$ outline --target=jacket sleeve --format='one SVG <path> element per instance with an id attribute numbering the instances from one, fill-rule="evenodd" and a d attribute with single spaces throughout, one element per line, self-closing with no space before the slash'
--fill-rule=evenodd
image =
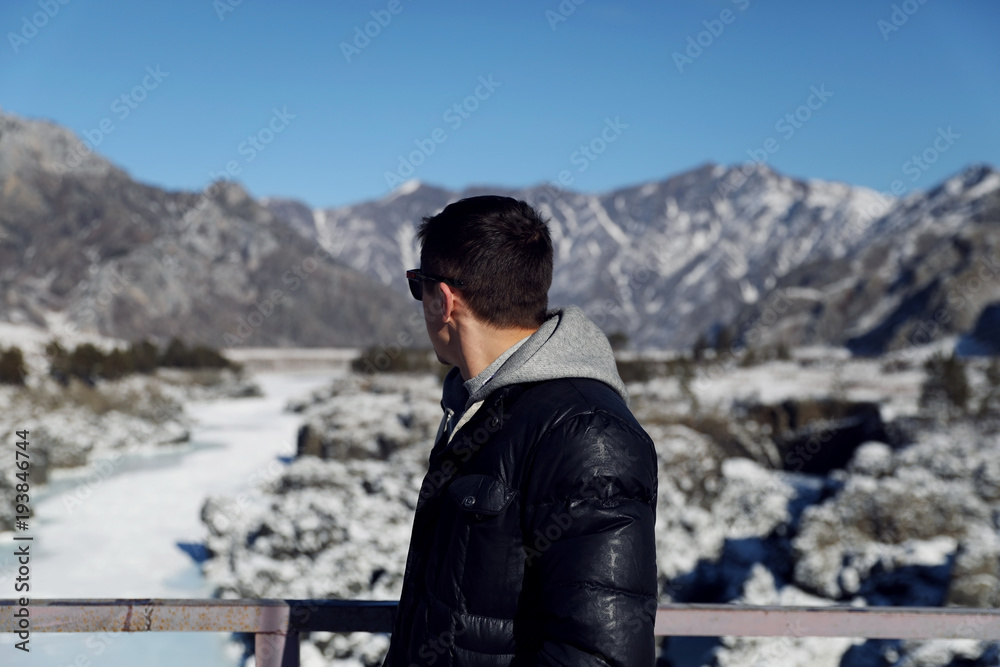
<path id="1" fill-rule="evenodd" d="M 526 556 L 524 590 L 538 592 L 521 597 L 540 608 L 528 612 L 540 625 L 541 642 L 533 665 L 609 665 L 617 667 L 653 666 L 655 660 L 654 619 L 657 600 L 654 528 L 657 483 L 655 451 L 647 435 L 613 414 L 598 412 L 571 418 L 551 428 L 540 438 L 523 491 L 523 539 Z"/>

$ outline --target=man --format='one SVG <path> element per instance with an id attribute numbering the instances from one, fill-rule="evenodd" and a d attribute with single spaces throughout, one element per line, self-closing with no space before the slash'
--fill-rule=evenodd
<path id="1" fill-rule="evenodd" d="M 420 269 L 406 272 L 414 298 L 422 301 L 428 335 L 440 361 L 454 366 L 444 381 L 442 406 L 445 412 L 418 498 L 400 602 L 385 666 L 612 665 L 620 667 L 647 667 L 655 662 L 653 627 L 656 604 L 656 570 L 653 532 L 658 470 L 652 442 L 627 409 L 627 395 L 605 335 L 576 307 L 547 312 L 547 293 L 552 279 L 552 244 L 547 225 L 528 204 L 507 197 L 483 196 L 460 200 L 424 222 L 417 235 L 422 244 Z"/>

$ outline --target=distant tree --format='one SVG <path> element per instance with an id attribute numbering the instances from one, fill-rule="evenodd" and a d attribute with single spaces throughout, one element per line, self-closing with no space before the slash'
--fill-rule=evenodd
<path id="1" fill-rule="evenodd" d="M 23 386 L 27 375 L 27 371 L 22 352 L 17 346 L 13 346 L 5 350 L 0 350 L 0 384 Z"/>
<path id="2" fill-rule="evenodd" d="M 709 348 L 708 338 L 702 332 L 698 337 L 693 346 L 692 351 L 692 357 L 697 363 L 705 359 L 705 353 Z"/>
<path id="3" fill-rule="evenodd" d="M 628 360 L 616 359 L 616 365 L 619 376 L 625 384 L 645 382 L 652 378 L 650 363 L 643 359 L 632 359 Z"/>
<path id="4" fill-rule="evenodd" d="M 173 338 L 160 356 L 159 366 L 191 369 L 208 368 L 227 368 L 232 366 L 231 362 L 214 349 L 203 345 L 188 346 L 178 338 Z"/>
<path id="5" fill-rule="evenodd" d="M 133 357 L 129 349 L 122 350 L 115 347 L 105 358 L 100 371 L 100 376 L 105 379 L 111 380 L 118 379 L 132 373 L 134 369 Z"/>
<path id="6" fill-rule="evenodd" d="M 147 340 L 131 342 L 129 349 L 133 370 L 138 373 L 149 374 L 155 372 L 157 365 L 159 354 L 158 347 L 153 343 Z"/>
<path id="7" fill-rule="evenodd" d="M 122 349 L 116 348 L 107 353 L 90 343 L 82 343 L 71 352 L 67 352 L 58 342 L 52 341 L 45 347 L 50 364 L 50 375 L 63 384 L 67 384 L 71 378 L 76 378 L 92 386 L 98 379 L 114 380 L 135 372 L 134 359 L 131 348 Z"/>
<path id="8" fill-rule="evenodd" d="M 616 331 L 607 336 L 612 349 L 616 351 L 626 349 L 629 343 L 629 336 L 624 331 Z"/>
<path id="9" fill-rule="evenodd" d="M 115 380 L 136 372 L 147 374 L 155 372 L 157 366 L 165 366 L 189 369 L 214 369 L 229 368 L 240 370 L 240 366 L 231 362 L 215 349 L 201 345 L 189 347 L 175 337 L 162 353 L 155 344 L 147 340 L 133 342 L 126 348 L 116 348 L 107 354 L 89 342 L 79 345 L 71 352 L 67 352 L 56 340 L 48 343 L 45 349 L 50 365 L 50 375 L 65 386 L 73 376 L 91 385 L 98 379 Z"/>
<path id="10" fill-rule="evenodd" d="M 84 343 L 77 346 L 69 356 L 69 375 L 77 378 L 92 385 L 103 372 L 106 359 L 105 353 L 91 343 Z"/>
<path id="11" fill-rule="evenodd" d="M 689 402 L 690 408 L 692 413 L 698 413 L 700 408 L 698 400 L 692 386 L 694 380 L 696 375 L 696 370 L 694 364 L 686 357 L 680 357 L 677 361 L 677 366 L 676 366 L 678 385 L 680 392 Z"/>
<path id="12" fill-rule="evenodd" d="M 778 343 L 775 350 L 775 357 L 779 360 L 786 361 L 791 360 L 792 356 L 789 347 L 783 341 Z"/>
<path id="13" fill-rule="evenodd" d="M 49 374 L 60 383 L 64 385 L 68 383 L 70 377 L 69 358 L 69 354 L 58 341 L 52 340 L 45 346 L 45 353 L 49 362 Z"/>
<path id="14" fill-rule="evenodd" d="M 986 389 L 984 395 L 982 396 L 978 410 L 979 416 L 984 416 L 994 409 L 993 405 L 995 404 L 998 411 L 1000 411 L 1000 357 L 994 355 L 985 370 Z"/>
<path id="15" fill-rule="evenodd" d="M 388 351 L 384 346 L 373 346 L 366 349 L 357 357 L 351 361 L 350 366 L 355 373 L 370 375 L 383 372 L 390 373 L 428 373 L 440 375 L 442 371 L 447 372 L 451 368 L 438 362 L 429 349 L 396 348 Z"/>
<path id="16" fill-rule="evenodd" d="M 215 349 L 202 345 L 197 345 L 189 349 L 188 362 L 190 368 L 228 368 L 234 365 L 230 361 Z"/>
<path id="17" fill-rule="evenodd" d="M 733 331 L 728 327 L 722 327 L 716 332 L 714 348 L 717 352 L 722 353 L 728 352 L 733 345 L 734 339 Z"/>
<path id="18" fill-rule="evenodd" d="M 919 402 L 921 407 L 944 410 L 953 413 L 965 413 L 970 396 L 970 389 L 963 362 L 952 354 L 947 357 L 940 353 L 935 353 L 924 365 L 926 375 L 921 391 Z"/>
<path id="19" fill-rule="evenodd" d="M 1000 356 L 993 356 L 985 372 L 985 378 L 989 387 L 993 390 L 1000 390 Z"/>
<path id="20" fill-rule="evenodd" d="M 188 366 L 189 357 L 189 353 L 186 345 L 179 339 L 175 337 L 171 339 L 167 346 L 161 354 L 158 360 L 158 365 L 165 367 L 175 367 L 182 368 Z"/>

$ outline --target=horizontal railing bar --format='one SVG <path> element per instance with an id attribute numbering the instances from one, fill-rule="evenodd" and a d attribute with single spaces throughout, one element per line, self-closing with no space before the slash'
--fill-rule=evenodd
<path id="1" fill-rule="evenodd" d="M 216 631 L 281 634 L 306 631 L 390 633 L 397 603 L 393 601 L 326 600 L 45 599 L 32 601 L 28 608 L 32 632 L 58 632 Z M 655 625 L 656 636 L 726 636 L 845 637 L 907 639 L 962 638 L 1000 641 L 1000 609 L 888 607 L 756 607 L 732 605 L 685 605 L 667 604 L 658 606 Z M 0 600 L 0 632 L 16 632 L 20 629 L 15 614 L 20 607 L 15 600 Z"/>
<path id="2" fill-rule="evenodd" d="M 34 599 L 28 607 L 32 632 L 81 632 L 202 631 L 268 633 L 284 633 L 292 631 L 371 632 L 390 632 L 397 603 L 393 601 L 319 600 L 206 600 L 134 599 Z M 20 628 L 14 615 L 19 607 L 13 600 L 0 600 L 0 632 L 16 632 Z"/>
<path id="3" fill-rule="evenodd" d="M 796 637 L 847 637 L 897 639 L 959 639 L 1000 640 L 1000 610 L 970 608 L 867 607 L 754 607 L 730 605 L 659 605 L 654 631 L 657 636 L 736 636 L 759 637 L 771 636 Z"/>

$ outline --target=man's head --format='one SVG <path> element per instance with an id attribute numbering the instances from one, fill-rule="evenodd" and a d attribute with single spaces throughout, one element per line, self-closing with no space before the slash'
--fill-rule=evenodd
<path id="1" fill-rule="evenodd" d="M 425 218 L 417 234 L 421 242 L 421 272 L 461 282 L 460 294 L 471 313 L 484 323 L 498 329 L 535 329 L 545 320 L 553 266 L 553 249 L 547 224 L 529 204 L 511 198 L 491 195 L 467 198 L 449 205 L 437 215 Z"/>

